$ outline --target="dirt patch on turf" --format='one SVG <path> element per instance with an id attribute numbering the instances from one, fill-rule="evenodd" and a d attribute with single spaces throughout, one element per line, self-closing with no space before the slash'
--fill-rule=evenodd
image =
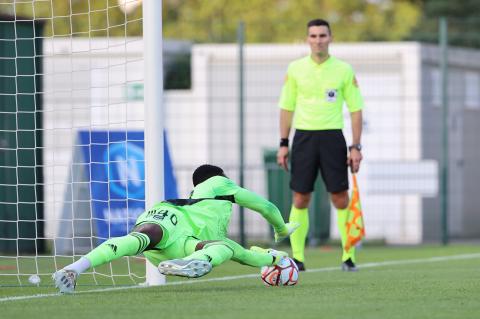
<path id="1" fill-rule="evenodd" d="M 0 271 L 9 270 L 16 270 L 16 266 L 6 265 L 0 265 Z"/>

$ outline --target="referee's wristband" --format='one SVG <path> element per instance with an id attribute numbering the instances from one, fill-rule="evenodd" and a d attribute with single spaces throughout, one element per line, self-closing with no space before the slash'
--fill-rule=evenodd
<path id="1" fill-rule="evenodd" d="M 288 147 L 289 145 L 289 139 L 287 138 L 282 138 L 281 137 L 279 146 L 282 147 Z"/>

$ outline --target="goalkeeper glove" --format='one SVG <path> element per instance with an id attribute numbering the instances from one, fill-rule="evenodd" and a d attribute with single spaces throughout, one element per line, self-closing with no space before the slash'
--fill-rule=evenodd
<path id="1" fill-rule="evenodd" d="M 283 240 L 292 234 L 300 225 L 299 223 L 295 222 L 289 222 L 291 223 L 286 223 L 284 228 L 280 231 L 276 231 L 276 229 L 274 235 L 275 239 L 275 242 L 279 242 Z"/>

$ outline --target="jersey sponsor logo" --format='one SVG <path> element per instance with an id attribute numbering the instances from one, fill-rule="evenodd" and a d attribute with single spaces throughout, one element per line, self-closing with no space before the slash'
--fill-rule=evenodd
<path id="1" fill-rule="evenodd" d="M 166 211 L 162 213 L 158 213 L 154 215 L 153 214 L 153 219 L 158 220 L 162 220 L 166 217 L 168 216 L 168 211 Z"/>
<path id="2" fill-rule="evenodd" d="M 336 102 L 337 98 L 337 90 L 335 89 L 327 89 L 325 92 L 325 98 L 327 102 Z"/>
<path id="3" fill-rule="evenodd" d="M 178 222 L 177 216 L 174 214 L 173 213 L 169 215 L 169 211 L 167 210 L 162 210 L 158 211 L 150 211 L 147 213 L 147 217 L 150 217 L 150 215 L 153 219 L 163 221 L 166 217 L 170 216 L 170 220 L 173 225 L 176 226 Z M 152 215 L 153 213 L 153 217 Z"/>
<path id="4" fill-rule="evenodd" d="M 358 82 L 355 76 L 353 77 L 353 81 L 352 81 L 354 86 L 358 88 L 359 87 Z"/>
<path id="5" fill-rule="evenodd" d="M 169 216 L 169 211 L 164 209 L 158 210 L 153 209 L 153 210 L 148 211 L 146 217 L 148 218 L 152 218 L 156 220 L 163 220 L 167 217 Z"/>
<path id="6" fill-rule="evenodd" d="M 107 246 L 109 246 L 112 250 L 115 255 L 116 255 L 117 251 L 117 246 L 113 244 L 107 244 Z"/>

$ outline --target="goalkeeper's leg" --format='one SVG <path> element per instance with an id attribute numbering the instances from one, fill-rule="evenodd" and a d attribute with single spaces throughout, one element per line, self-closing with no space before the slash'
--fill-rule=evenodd
<path id="1" fill-rule="evenodd" d="M 230 259 L 239 263 L 255 267 L 269 266 L 277 263 L 283 257 L 288 255 L 287 253 L 274 250 L 268 250 L 253 246 L 251 250 L 246 249 L 232 240 L 225 238 L 226 239 L 215 241 L 206 241 L 200 242 L 196 241 L 187 241 L 185 246 L 187 251 L 194 251 L 186 257 L 179 259 L 174 259 L 161 262 L 158 267 L 159 271 L 163 274 L 168 275 L 173 275 L 194 278 L 203 276 L 210 272 L 212 268 L 222 264 Z"/>
<path id="2" fill-rule="evenodd" d="M 125 236 L 112 238 L 103 243 L 75 262 L 54 273 L 53 277 L 56 287 L 63 293 L 72 293 L 75 288 L 77 277 L 90 268 L 102 265 L 125 256 L 133 256 L 142 253 L 145 249 L 154 247 L 162 239 L 163 233 L 161 226 L 154 224 L 143 224 L 133 232 Z"/>
<path id="3" fill-rule="evenodd" d="M 239 263 L 255 267 L 260 267 L 274 264 L 276 257 L 264 250 L 261 251 L 257 250 L 250 250 L 246 249 L 231 239 L 225 238 L 222 240 L 199 242 L 195 247 L 195 251 L 189 255 L 183 258 L 183 260 L 201 260 L 210 262 L 213 268 L 231 259 L 232 260 Z"/>
<path id="4" fill-rule="evenodd" d="M 300 226 L 296 231 L 290 235 L 290 241 L 294 260 L 298 266 L 301 271 L 305 270 L 305 264 L 304 266 L 305 257 L 304 253 L 305 249 L 305 244 L 308 233 L 309 227 L 309 217 L 308 208 L 298 208 L 292 205 L 290 214 L 289 218 L 289 222 L 297 222 Z M 303 198 L 308 198 L 304 199 L 305 203 L 304 205 L 308 205 L 310 195 L 301 194 L 299 195 L 293 195 Z"/>
<path id="5" fill-rule="evenodd" d="M 193 278 L 201 277 L 209 273 L 213 267 L 217 266 L 232 258 L 234 251 L 229 245 L 222 241 L 208 241 L 200 242 L 197 240 L 191 239 L 186 241 L 185 246 L 185 254 L 191 252 L 190 254 L 183 258 L 167 260 L 159 263 L 158 270 L 165 275 L 172 275 Z"/>
<path id="6" fill-rule="evenodd" d="M 287 257 L 289 255 L 285 252 L 279 251 L 272 249 L 263 249 L 259 247 L 251 247 L 250 249 L 246 249 L 234 241 L 227 238 L 223 240 L 233 249 L 234 253 L 232 260 L 239 263 L 250 266 L 254 267 L 258 267 L 269 266 L 277 264 L 279 260 L 283 257 Z"/>

